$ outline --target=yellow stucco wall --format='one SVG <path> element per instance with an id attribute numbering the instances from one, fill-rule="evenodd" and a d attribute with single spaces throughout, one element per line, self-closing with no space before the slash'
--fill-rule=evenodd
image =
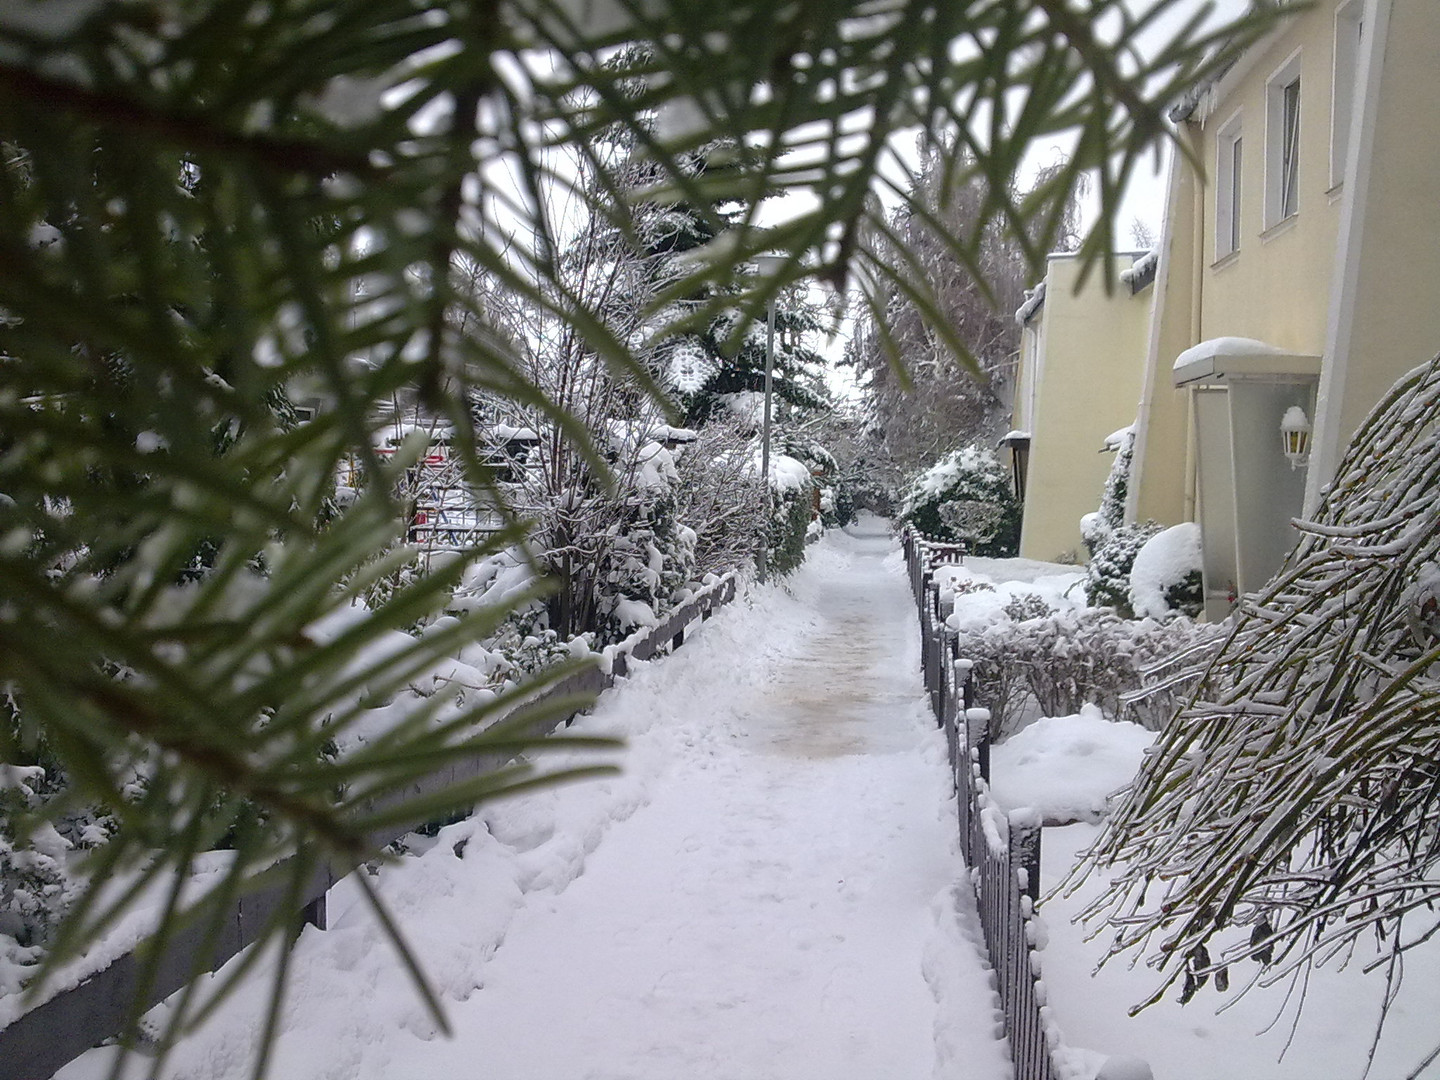
<path id="1" fill-rule="evenodd" d="M 1204 283 L 1200 340 L 1229 335 L 1251 337 L 1300 353 L 1319 355 L 1324 349 L 1340 209 L 1340 191 L 1330 192 L 1331 97 L 1336 0 L 1329 0 L 1297 19 L 1266 48 L 1256 50 L 1244 75 L 1228 86 L 1225 80 L 1199 134 L 1207 177 L 1216 177 L 1216 134 L 1238 112 L 1244 139 L 1240 249 L 1217 262 L 1215 240 L 1215 183 L 1207 184 Z M 1299 51 L 1301 83 L 1298 214 L 1267 230 L 1265 226 L 1266 118 L 1266 92 L 1271 76 Z"/>
<path id="2" fill-rule="evenodd" d="M 1085 558 L 1079 527 L 1080 517 L 1096 509 L 1114 455 L 1099 452 L 1107 435 L 1134 422 L 1139 395 L 1153 286 L 1134 296 L 1127 285 L 1118 282 L 1108 298 L 1097 269 L 1078 296 L 1075 291 L 1080 262 L 1069 255 L 1052 256 L 1047 269 L 1045 305 L 1037 319 L 1043 319 L 1043 368 L 1035 389 L 1030 429 L 1032 435 L 1020 555 L 1048 561 L 1069 555 Z"/>
<path id="3" fill-rule="evenodd" d="M 1203 175 L 1179 156 L 1172 170 L 1165 231 L 1166 259 L 1157 282 L 1157 311 L 1147 359 L 1143 432 L 1139 446 L 1130 516 L 1170 524 L 1194 517 L 1193 459 L 1187 391 L 1174 389 L 1171 373 L 1175 356 L 1200 341 L 1223 336 L 1251 337 L 1302 354 L 1323 355 L 1329 329 L 1344 188 L 1331 185 L 1332 92 L 1334 79 L 1335 13 L 1345 0 L 1322 0 L 1255 47 L 1200 103 L 1180 131 L 1203 161 Z M 1301 86 L 1297 214 L 1267 229 L 1265 197 L 1270 132 L 1266 93 L 1274 75 L 1298 57 Z M 1217 136 L 1237 121 L 1243 141 L 1239 249 L 1217 258 Z"/>
<path id="4" fill-rule="evenodd" d="M 1373 141 L 1368 164 L 1362 161 L 1354 216 L 1345 253 L 1349 266 L 1339 296 L 1335 370 L 1322 374 L 1322 420 L 1328 423 L 1316 433 L 1333 443 L 1319 456 L 1317 484 L 1330 478 L 1330 469 L 1371 407 L 1399 376 L 1440 352 L 1440 128 L 1434 115 L 1434 60 L 1440 53 L 1440 4 L 1429 0 L 1388 0 L 1388 26 L 1382 24 L 1372 46 L 1383 52 L 1370 128 Z"/>
<path id="5" fill-rule="evenodd" d="M 1145 355 L 1145 370 L 1127 520 L 1154 520 L 1170 525 L 1192 518 L 1187 477 L 1189 436 L 1186 393 L 1175 388 L 1170 374 L 1174 357 L 1196 342 L 1192 298 L 1199 267 L 1194 256 L 1197 216 L 1203 208 L 1196 206 L 1197 191 L 1203 198 L 1204 190 L 1193 170 L 1173 164 L 1162 236 L 1161 259 L 1157 276 L 1150 336 Z"/>

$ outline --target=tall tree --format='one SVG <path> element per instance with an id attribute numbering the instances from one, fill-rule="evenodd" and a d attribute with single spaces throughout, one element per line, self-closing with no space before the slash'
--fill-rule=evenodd
<path id="1" fill-rule="evenodd" d="M 896 275 L 869 283 L 870 292 L 860 310 L 844 361 L 856 369 L 877 439 L 901 473 L 927 466 L 950 449 L 999 437 L 1006 422 L 1018 355 L 1019 329 L 1013 317 L 1033 269 L 1026 255 L 1026 239 L 986 218 L 993 178 L 958 164 L 951 149 L 923 139 L 907 199 L 894 208 L 872 237 L 873 248 L 900 270 Z M 1072 198 L 1059 221 L 1053 241 L 1057 248 L 1079 244 L 1075 231 L 1076 203 Z M 1042 192 L 1064 165 L 1040 171 L 1031 189 Z M 966 237 L 972 252 L 968 262 L 956 256 L 953 237 Z M 1004 198 L 1019 198 L 1012 190 Z"/>

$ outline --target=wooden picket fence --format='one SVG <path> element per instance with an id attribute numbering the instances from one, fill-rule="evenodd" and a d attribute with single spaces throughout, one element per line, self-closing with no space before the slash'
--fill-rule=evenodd
<path id="1" fill-rule="evenodd" d="M 195 926 L 177 935 L 150 971 L 141 945 L 68 990 L 56 994 L 0 1030 L 0 1080 L 43 1080 L 89 1049 L 122 1032 L 131 1019 L 138 994 L 147 1009 L 188 984 L 197 971 L 213 971 L 257 939 L 261 931 L 286 902 L 287 885 L 252 890 L 239 898 L 227 918 L 227 928 L 218 944 L 210 940 L 208 928 Z M 577 672 L 522 707 L 532 708 L 554 700 L 588 701 L 626 674 L 629 660 L 645 661 L 683 644 L 687 628 L 735 598 L 738 578 L 732 573 L 719 578 L 652 628 L 632 636 L 614 650 L 608 671 L 594 665 Z M 466 758 L 414 784 L 404 797 L 423 796 L 506 763 L 499 754 Z M 294 916 L 323 930 L 326 924 L 325 893 L 342 875 L 327 867 L 313 877 Z M 530 734 L 547 735 L 566 724 L 584 708 L 583 703 L 532 728 Z M 372 837 L 378 848 L 426 823 L 418 821 Z"/>
<path id="2" fill-rule="evenodd" d="M 1041 826 L 1037 817 L 1025 810 L 1008 815 L 992 802 L 989 791 L 989 712 L 975 705 L 970 661 L 956 656 L 956 636 L 945 627 L 949 604 L 942 606 L 935 572 L 940 566 L 958 564 L 964 557 L 963 545 L 933 543 L 908 528 L 903 535 L 905 556 L 921 624 L 923 681 L 938 723 L 945 732 L 956 789 L 962 852 L 971 871 L 986 945 L 997 980 L 1017 1080 L 1056 1080 L 1060 1073 L 1053 1056 L 1060 1045 L 1060 1034 L 1046 1003 L 1032 924 L 1039 895 Z"/>

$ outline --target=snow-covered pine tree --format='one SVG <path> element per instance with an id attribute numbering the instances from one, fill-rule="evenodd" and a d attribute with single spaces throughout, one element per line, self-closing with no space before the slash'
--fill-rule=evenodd
<path id="1" fill-rule="evenodd" d="M 997 191 L 984 216 L 1021 236 L 1036 267 L 1082 171 L 1100 169 L 1105 204 L 1088 255 L 1107 251 L 1113 198 L 1164 130 L 1164 109 L 1180 92 L 1240 54 L 1275 18 L 1267 9 L 1209 30 L 1187 21 L 1148 56 L 1131 47 L 1140 28 L 1119 0 L 1096 0 L 1089 21 L 1054 3 L 916 3 L 896 18 L 872 19 L 864 5 L 574 3 L 569 0 L 370 0 L 338 10 L 330 0 L 269 4 L 208 0 L 62 4 L 15 0 L 0 5 L 0 314 L 9 329 L 0 371 L 0 679 L 22 691 L 28 724 L 49 734 L 91 799 L 124 805 L 136 828 L 104 847 L 107 870 L 183 875 L 201 851 L 229 834 L 237 852 L 211 898 L 230 897 L 260 868 L 298 891 L 322 862 L 374 856 L 368 835 L 423 809 L 402 795 L 454 755 L 483 751 L 485 709 L 437 726 L 438 696 L 364 759 L 317 766 L 315 750 L 358 714 L 346 705 L 352 662 L 391 631 L 444 604 L 465 559 L 428 576 L 321 648 L 314 628 L 390 567 L 373 559 L 405 527 L 393 470 L 376 455 L 367 418 L 401 389 L 451 426 L 471 483 L 485 483 L 468 413 L 473 387 L 546 414 L 603 476 L 607 464 L 575 413 L 527 378 L 522 354 L 455 271 L 477 265 L 579 333 L 612 370 L 655 392 L 652 374 L 582 299 L 559 288 L 558 234 L 541 205 L 600 131 L 621 123 L 660 172 L 650 199 L 712 203 L 683 157 L 717 139 L 760 148 L 759 161 L 728 193 L 747 208 L 780 191 L 809 197 L 788 220 L 763 230 L 749 209 L 735 244 L 691 265 L 672 295 L 691 298 L 736 281 L 755 254 L 776 249 L 796 258 L 778 280 L 756 280 L 740 306 L 758 320 L 772 294 L 806 275 L 842 291 L 857 268 L 876 280 L 902 272 L 859 243 L 884 216 L 868 196 L 890 182 L 894 134 L 918 126 L 933 132 L 957 168 L 1010 177 L 1039 140 L 1072 131 L 1078 156 L 1045 196 L 1022 206 Z M 475 613 L 366 672 L 381 688 L 398 685 L 494 623 Z M 267 394 L 308 378 L 328 406 L 288 433 L 265 420 Z M 49 956 L 61 962 L 134 906 L 127 892 L 62 929 Z M 138 366 L 124 426 L 100 422 L 113 405 L 93 366 L 114 352 Z M 351 457 L 362 463 L 363 496 L 328 523 L 319 512 L 331 475 Z M 212 572 L 179 594 L 172 583 L 203 537 L 220 538 Z M 421 817 L 465 805 L 505 784 L 492 775 L 427 800 Z M 95 470 L 142 469 L 149 482 L 123 499 L 92 481 Z M 124 789 L 137 752 L 158 762 L 148 794 L 130 802 Z M 973 137 L 974 110 L 1019 104 L 1014 123 Z M 246 432 L 226 455 L 209 454 L 209 434 L 228 417 Z M 644 118 L 670 107 L 695 119 L 659 139 Z M 648 58 L 620 71 L 603 62 L 627 42 L 648 42 Z M 165 909 L 151 956 L 160 958 L 182 922 L 176 906 Z M 1032 46 L 978 66 L 973 60 L 1023 36 Z M 270 943 L 291 941 L 288 913 L 266 925 Z M 279 1009 L 258 1037 L 262 1073 Z M 124 568 L 95 587 L 96 568 L 118 557 Z M 162 1045 L 191 1019 L 179 1008 Z M 146 676 L 116 685 L 116 665 Z M 193 169 L 207 182 L 191 192 L 182 180 Z M 722 293 L 703 325 L 735 301 Z M 269 577 L 248 573 L 263 554 Z"/>

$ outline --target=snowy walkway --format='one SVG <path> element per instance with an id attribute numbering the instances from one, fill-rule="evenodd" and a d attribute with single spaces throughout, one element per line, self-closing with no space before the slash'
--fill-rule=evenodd
<path id="1" fill-rule="evenodd" d="M 638 672 L 577 728 L 626 734 L 622 777 L 545 792 L 495 806 L 480 819 L 446 829 L 432 848 L 381 875 L 381 886 L 445 1001 L 455 1038 L 437 1036 L 354 892 L 343 884 L 332 893 L 332 930 L 304 934 L 274 1076 L 286 1078 L 472 1078 L 478 1080 L 999 1080 L 1009 1073 L 967 887 L 963 889 L 941 739 L 927 714 L 919 679 L 916 623 L 899 557 L 879 522 L 826 540 L 792 581 L 723 610 L 675 656 Z M 262 995 L 249 989 L 178 1052 L 169 1075 L 194 1080 L 242 1077 Z M 60 1074 L 67 1080 L 96 1076 L 106 1056 L 96 1051 Z"/>

